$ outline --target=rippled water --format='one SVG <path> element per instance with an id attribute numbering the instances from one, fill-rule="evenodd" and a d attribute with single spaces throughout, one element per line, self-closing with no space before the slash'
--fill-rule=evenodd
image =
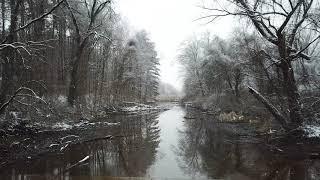
<path id="1" fill-rule="evenodd" d="M 175 106 L 165 112 L 134 116 L 118 116 L 114 118 L 114 122 L 121 122 L 113 134 L 122 137 L 109 140 L 102 140 L 73 146 L 65 152 L 58 154 L 48 154 L 35 161 L 19 163 L 7 168 L 1 175 L 1 179 L 24 180 L 33 179 L 86 180 L 91 179 L 95 180 L 110 179 L 217 179 L 252 180 L 261 179 L 292 180 L 320 180 L 320 161 L 302 155 L 297 147 L 293 156 L 281 153 L 281 149 L 266 149 L 260 142 L 252 141 L 243 141 L 243 135 L 252 130 L 249 124 L 234 124 L 218 123 L 210 116 L 197 112 L 187 110 L 179 106 Z M 71 166 L 89 155 L 89 160 L 76 166 Z M 98 130 L 101 136 L 109 135 L 111 132 Z M 185 120 L 185 116 L 190 117 Z"/>

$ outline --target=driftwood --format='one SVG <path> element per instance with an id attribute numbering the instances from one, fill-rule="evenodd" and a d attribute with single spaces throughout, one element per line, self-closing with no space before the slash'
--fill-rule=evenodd
<path id="1" fill-rule="evenodd" d="M 80 165 L 85 162 L 90 158 L 90 156 L 86 156 L 86 157 L 74 164 L 68 167 L 62 172 L 63 174 L 69 171 L 73 168 Z"/>
<path id="2" fill-rule="evenodd" d="M 280 112 L 273 104 L 257 91 L 253 88 L 249 86 L 249 92 L 260 102 L 264 105 L 267 109 L 281 125 L 284 129 L 289 130 L 288 123 L 284 116 L 280 113 Z"/>

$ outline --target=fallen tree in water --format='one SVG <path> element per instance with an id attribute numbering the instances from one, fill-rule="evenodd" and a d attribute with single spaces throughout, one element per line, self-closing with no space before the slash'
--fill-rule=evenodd
<path id="1" fill-rule="evenodd" d="M 269 101 L 262 95 L 257 91 L 251 87 L 247 87 L 249 88 L 249 92 L 260 102 L 264 105 L 267 109 L 275 118 L 281 125 L 283 129 L 289 130 L 288 124 L 287 121 L 277 108 Z"/>

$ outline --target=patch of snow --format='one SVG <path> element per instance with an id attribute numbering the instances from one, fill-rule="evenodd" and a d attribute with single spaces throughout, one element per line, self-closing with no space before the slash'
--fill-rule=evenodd
<path id="1" fill-rule="evenodd" d="M 63 151 L 66 147 L 67 148 L 69 144 L 67 144 L 59 149 L 61 150 L 59 151 Z"/>
<path id="2" fill-rule="evenodd" d="M 105 122 L 103 123 L 109 126 L 116 126 L 121 124 L 119 122 L 113 123 Z"/>
<path id="3" fill-rule="evenodd" d="M 148 105 L 135 103 L 135 105 L 134 106 L 130 106 L 121 108 L 122 111 L 126 112 L 130 112 L 143 111 L 157 109 L 157 107 L 155 107 Z"/>
<path id="4" fill-rule="evenodd" d="M 75 127 L 79 127 L 89 124 L 89 121 L 82 121 L 74 125 Z"/>
<path id="5" fill-rule="evenodd" d="M 138 106 L 133 106 L 131 107 L 126 107 L 122 108 L 122 112 L 123 111 L 127 112 L 138 111 L 142 109 Z"/>
<path id="6" fill-rule="evenodd" d="M 63 104 L 65 104 L 67 101 L 67 97 L 62 95 L 59 95 L 58 97 L 58 101 Z"/>
<path id="7" fill-rule="evenodd" d="M 319 126 L 309 125 L 305 125 L 307 126 L 303 127 L 303 129 L 306 133 L 307 131 L 307 136 L 310 137 L 320 137 L 320 128 Z"/>
<path id="8" fill-rule="evenodd" d="M 115 126 L 121 124 L 118 122 L 114 123 L 104 122 L 91 122 L 91 123 L 88 121 L 83 121 L 74 125 L 76 127 L 81 127 L 86 125 L 90 125 L 94 126 L 95 125 L 104 125 L 111 126 Z"/>
<path id="9" fill-rule="evenodd" d="M 79 136 L 75 135 L 70 135 L 60 138 L 62 141 L 68 138 L 79 138 Z"/>
<path id="10" fill-rule="evenodd" d="M 59 146 L 59 144 L 50 144 L 49 148 L 53 147 L 54 146 Z"/>
<path id="11" fill-rule="evenodd" d="M 58 122 L 60 123 L 56 123 L 56 124 L 51 127 L 55 129 L 67 130 L 72 128 L 72 126 L 63 122 Z"/>
<path id="12" fill-rule="evenodd" d="M 103 125 L 108 126 L 116 126 L 121 124 L 118 122 L 114 123 L 106 122 L 93 122 L 85 121 L 81 121 L 81 122 L 74 124 L 71 125 L 64 122 L 60 122 L 55 124 L 55 125 L 52 126 L 53 129 L 66 130 L 68 130 L 74 128 L 74 127 L 79 128 L 87 126 Z M 68 138 L 72 136 L 73 137 L 75 137 L 75 135 L 71 135 L 66 137 L 68 137 Z"/>

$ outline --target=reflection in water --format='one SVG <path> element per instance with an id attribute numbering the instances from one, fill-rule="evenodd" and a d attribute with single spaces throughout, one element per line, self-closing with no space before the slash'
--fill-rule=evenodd
<path id="1" fill-rule="evenodd" d="M 16 164 L 6 172 L 6 176 L 2 174 L 1 179 L 21 180 L 22 179 L 55 179 L 59 180 L 80 179 L 101 179 L 98 177 L 102 177 L 120 176 L 125 177 L 129 176 L 136 177 L 145 175 L 148 168 L 152 165 L 156 158 L 157 150 L 160 141 L 159 136 L 160 130 L 158 126 L 158 113 L 138 116 L 119 116 L 115 117 L 114 121 L 120 122 L 121 125 L 117 127 L 115 135 L 121 135 L 121 138 L 115 138 L 112 140 L 102 140 L 74 146 L 69 150 L 60 155 L 54 154 L 48 155 L 36 161 L 29 164 L 24 163 Z M 67 170 L 66 168 L 76 163 L 90 154 L 90 160 L 85 164 Z M 103 136 L 108 135 L 108 131 L 99 130 L 98 135 Z M 41 175 L 41 177 L 32 176 L 35 175 Z"/>
<path id="2" fill-rule="evenodd" d="M 235 124 L 219 123 L 212 120 L 212 116 L 208 117 L 200 113 L 188 111 L 187 116 L 196 118 L 194 119 L 187 119 L 184 124 L 184 129 L 180 131 L 180 141 L 177 149 L 177 153 L 181 162 L 181 166 L 187 173 L 192 174 L 196 172 L 204 174 L 211 178 L 222 179 L 249 180 L 298 180 L 316 180 L 320 179 L 320 160 L 315 160 L 307 159 L 296 156 L 283 155 L 277 154 L 268 150 L 262 144 L 240 140 L 240 136 L 234 135 L 234 129 L 238 132 L 245 131 L 243 126 L 251 126 L 248 124 L 243 124 L 239 125 Z"/>
<path id="3" fill-rule="evenodd" d="M 122 136 L 111 140 L 102 140 L 73 146 L 63 153 L 45 155 L 41 158 L 30 163 L 22 162 L 7 168 L 6 172 L 1 172 L 1 180 L 73 180 L 92 180 L 120 179 L 114 177 L 147 177 L 146 179 L 214 179 L 237 180 L 320 180 L 320 161 L 308 159 L 301 155 L 298 148 L 294 156 L 284 153 L 278 153 L 270 151 L 261 143 L 252 139 L 237 135 L 233 132 L 244 135 L 254 130 L 249 124 L 218 123 L 210 116 L 176 106 L 165 112 L 136 116 L 119 116 L 112 118 L 113 122 L 120 122 L 120 126 L 115 127 L 113 134 Z M 110 131 L 100 127 L 95 127 L 92 134 L 101 137 L 108 135 Z M 86 163 L 68 170 L 66 169 L 90 154 L 90 158 Z M 41 177 L 31 176 L 40 174 Z M 190 117 L 184 120 L 183 116 Z"/>
<path id="4" fill-rule="evenodd" d="M 178 129 L 180 129 L 183 125 L 183 123 L 185 112 L 183 108 L 178 106 L 176 106 L 169 110 L 163 113 L 159 117 L 159 126 L 161 130 L 161 134 L 160 135 L 161 139 L 161 143 L 160 143 L 156 162 L 152 165 L 148 173 L 148 177 L 153 177 L 152 179 L 156 178 L 161 179 L 190 179 L 190 177 L 183 172 L 179 166 L 173 147 L 177 145 L 179 141 L 178 133 Z"/>

